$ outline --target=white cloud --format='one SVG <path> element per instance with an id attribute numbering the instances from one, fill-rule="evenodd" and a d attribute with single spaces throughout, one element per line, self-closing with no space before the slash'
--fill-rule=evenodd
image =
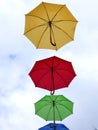
<path id="1" fill-rule="evenodd" d="M 6 14 L 9 16 L 13 14 L 14 15 L 18 14 L 17 15 L 21 12 L 23 13 L 23 8 L 25 7 L 24 3 L 20 0 L 15 1 L 9 0 L 1 0 L 0 3 L 0 9 L 1 13 Z"/>

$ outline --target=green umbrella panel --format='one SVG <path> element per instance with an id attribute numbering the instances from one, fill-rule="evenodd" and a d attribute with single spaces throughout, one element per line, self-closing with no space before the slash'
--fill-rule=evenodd
<path id="1" fill-rule="evenodd" d="M 73 113 L 73 102 L 68 99 L 62 95 L 47 95 L 45 96 L 41 99 L 35 103 L 35 114 L 36 114 L 47 121 L 54 121 L 55 123 L 55 120 L 61 121 Z"/>

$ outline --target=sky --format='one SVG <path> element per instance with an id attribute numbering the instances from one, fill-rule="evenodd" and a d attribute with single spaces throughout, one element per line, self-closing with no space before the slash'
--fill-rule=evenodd
<path id="1" fill-rule="evenodd" d="M 98 69 L 98 19 L 97 15 L 98 9 L 98 0 L 77 0 L 79 1 L 73 0 L 43 0 L 46 2 L 62 4 L 66 4 L 66 5 L 78 21 L 75 33 L 74 41 L 73 41 L 59 49 L 58 51 L 41 49 L 36 49 L 34 45 L 22 34 L 24 34 L 25 18 L 25 14 L 27 13 L 43 1 L 39 0 L 0 0 L 0 130 L 36 130 L 41 127 L 49 123 L 39 117 L 39 116 L 35 115 L 34 103 L 40 99 L 44 96 L 50 93 L 46 90 L 35 88 L 34 84 L 30 78 L 28 74 L 33 66 L 36 60 L 41 60 L 39 59 L 47 58 L 54 55 L 64 59 L 72 62 L 75 71 L 77 75 L 67 88 L 60 89 L 56 91 L 56 94 L 62 94 L 73 102 L 74 104 L 73 114 L 68 117 L 61 122 L 56 123 L 62 123 L 66 125 L 70 130 L 94 130 L 96 127 L 98 130 Z"/>

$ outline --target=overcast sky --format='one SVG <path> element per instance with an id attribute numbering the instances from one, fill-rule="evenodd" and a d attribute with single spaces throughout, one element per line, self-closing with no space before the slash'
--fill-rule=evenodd
<path id="1" fill-rule="evenodd" d="M 52 50 L 36 49 L 34 45 L 23 35 L 24 31 L 25 19 L 25 14 L 27 13 L 43 1 L 40 0 L 0 0 L 0 130 L 36 130 L 41 127 L 49 123 L 45 121 L 36 115 L 34 109 L 34 103 L 45 95 L 50 93 L 46 90 L 43 90 L 35 87 L 28 74 L 35 62 L 35 61 L 55 55 L 64 59 L 72 62 L 74 68 L 77 75 L 71 83 L 67 89 L 65 88 L 61 90 L 57 90 L 55 94 L 62 94 L 72 101 L 74 102 L 74 108 L 73 114 L 68 117 L 61 122 L 58 122 L 64 124 L 71 130 L 94 130 L 94 128 L 98 128 L 98 14 L 97 16 L 98 10 L 98 1 L 96 0 L 52 0 L 44 0 L 51 3 L 51 2 L 63 4 L 66 4 L 69 9 L 79 22 L 78 23 L 76 28 L 74 41 L 73 41 L 66 45 L 61 48 L 57 51 Z"/>

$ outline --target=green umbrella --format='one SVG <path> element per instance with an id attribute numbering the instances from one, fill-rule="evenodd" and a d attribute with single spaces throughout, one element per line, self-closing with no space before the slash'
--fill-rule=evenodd
<path id="1" fill-rule="evenodd" d="M 36 114 L 47 121 L 51 121 L 50 120 L 54 121 L 55 124 L 55 120 L 56 120 L 60 121 L 64 119 L 73 113 L 73 102 L 72 102 L 68 99 L 62 95 L 47 95 L 45 96 L 37 102 L 35 104 L 35 114 Z"/>

